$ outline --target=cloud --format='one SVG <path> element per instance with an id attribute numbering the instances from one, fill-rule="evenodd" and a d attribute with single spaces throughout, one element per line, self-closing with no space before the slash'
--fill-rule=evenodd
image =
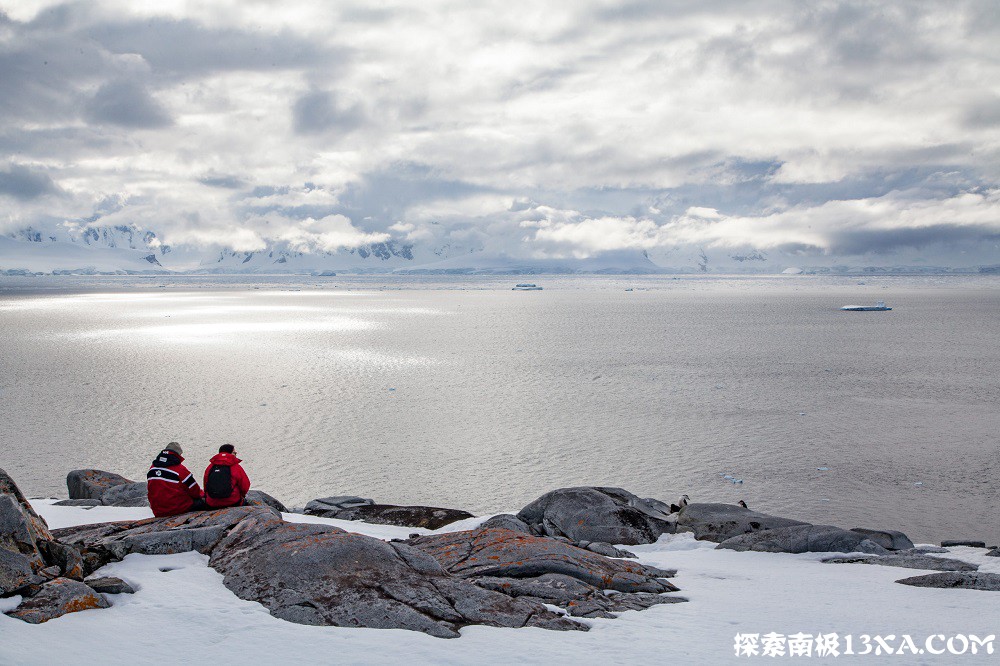
<path id="1" fill-rule="evenodd" d="M 24 165 L 12 163 L 4 167 L 0 167 L 0 196 L 8 196 L 18 200 L 27 200 L 34 199 L 43 195 L 57 192 L 57 188 L 49 176 L 42 172 L 34 170 Z"/>
<path id="2" fill-rule="evenodd" d="M 89 121 L 98 124 L 110 124 L 135 129 L 154 129 L 170 126 L 173 121 L 166 109 L 154 99 L 144 87 L 136 83 L 127 81 L 120 81 L 103 85 L 86 104 L 86 113 Z"/>
<path id="3" fill-rule="evenodd" d="M 313 90 L 300 97 L 293 106 L 294 129 L 297 133 L 307 135 L 316 134 L 331 130 L 337 130 L 343 132 L 350 131 L 362 124 L 364 120 L 364 113 L 360 104 L 347 105 L 342 103 L 331 91 Z"/>
<path id="4" fill-rule="evenodd" d="M 909 248 L 918 249 L 937 244 L 974 242 L 978 240 L 997 241 L 1000 237 L 1000 188 L 979 193 L 966 193 L 948 199 L 931 201 L 907 198 L 906 193 L 894 193 L 880 198 L 829 202 L 813 207 L 797 207 L 767 215 L 752 217 L 721 215 L 713 209 L 694 208 L 661 223 L 648 218 L 612 217 L 591 218 L 577 212 L 537 208 L 535 218 L 523 220 L 519 226 L 534 231 L 524 239 L 551 256 L 564 256 L 568 252 L 580 258 L 623 249 L 647 249 L 686 246 L 731 249 L 751 247 L 763 250 L 810 249 L 828 255 L 881 255 Z"/>
<path id="5" fill-rule="evenodd" d="M 151 3 L 48 1 L 12 4 L 0 26 L 0 148 L 13 163 L 0 174 L 0 192 L 10 204 L 4 224 L 41 227 L 91 219 L 141 224 L 169 242 L 208 248 L 293 243 L 307 251 L 384 236 L 413 243 L 435 257 L 484 249 L 511 254 L 591 254 L 615 250 L 758 247 L 823 254 L 922 251 L 954 242 L 994 249 L 995 224 L 972 211 L 991 211 L 1000 179 L 1000 104 L 991 83 L 1000 80 L 1000 21 L 979 2 L 879 6 L 847 0 L 812 3 L 716 1 L 682 4 L 638 1 L 562 4 L 491 0 L 472 6 L 437 0 L 419 4 L 354 0 L 336 5 L 307 1 L 288 6 L 267 2 Z M 98 209 L 108 199 L 122 202 L 113 212 Z"/>

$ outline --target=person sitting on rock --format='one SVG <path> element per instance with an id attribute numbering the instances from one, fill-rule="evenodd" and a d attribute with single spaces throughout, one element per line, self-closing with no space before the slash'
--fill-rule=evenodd
<path id="1" fill-rule="evenodd" d="M 219 508 L 244 505 L 246 496 L 251 484 L 248 476 L 240 464 L 241 460 L 235 456 L 234 445 L 226 444 L 219 447 L 219 453 L 210 459 L 210 463 L 204 474 L 204 484 L 206 493 L 205 500 L 210 508 Z"/>
<path id="2" fill-rule="evenodd" d="M 202 496 L 202 492 L 193 475 L 183 464 L 182 448 L 178 442 L 170 442 L 155 458 L 147 474 L 147 493 L 150 506 L 155 516 L 159 517 L 176 515 L 192 511 L 205 510 L 207 506 Z"/>

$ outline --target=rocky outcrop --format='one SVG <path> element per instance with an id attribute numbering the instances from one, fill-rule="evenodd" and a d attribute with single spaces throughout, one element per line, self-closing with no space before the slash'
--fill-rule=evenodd
<path id="1" fill-rule="evenodd" d="M 865 535 L 831 526 L 803 524 L 753 532 L 733 537 L 720 543 L 716 548 L 746 551 L 792 553 L 817 552 L 840 552 L 847 553 L 858 552 L 885 555 L 888 551 L 869 539 Z"/>
<path id="2" fill-rule="evenodd" d="M 376 504 L 370 499 L 353 496 L 334 496 L 310 501 L 306 506 L 304 512 L 309 515 L 346 520 L 357 520 L 377 524 L 422 528 L 434 530 L 457 521 L 474 517 L 473 514 L 460 510 L 435 507 Z"/>
<path id="3" fill-rule="evenodd" d="M 52 537 L 44 520 L 36 513 L 10 476 L 0 468 L 0 548 L 19 553 L 28 559 L 33 570 L 37 571 L 47 566 L 37 544 L 42 541 L 50 541 Z"/>
<path id="4" fill-rule="evenodd" d="M 897 580 L 897 583 L 913 586 L 935 588 L 956 588 L 986 591 L 1000 591 L 1000 574 L 996 573 L 962 572 L 945 572 L 913 577 Z"/>
<path id="5" fill-rule="evenodd" d="M 84 581 L 89 587 L 98 592 L 105 594 L 133 594 L 135 591 L 128 583 L 117 577 L 107 576 L 102 577 L 92 577 Z"/>
<path id="6" fill-rule="evenodd" d="M 254 506 L 264 506 L 269 507 L 283 513 L 287 513 L 288 509 L 283 503 L 267 493 L 257 490 L 250 490 L 247 494 L 245 500 L 247 505 Z"/>
<path id="7" fill-rule="evenodd" d="M 881 530 L 862 528 L 852 528 L 852 531 L 863 535 L 867 538 L 888 550 L 895 551 L 900 551 L 912 549 L 915 547 L 912 541 L 903 532 L 892 530 Z"/>
<path id="8" fill-rule="evenodd" d="M 466 578 L 485 576 L 520 578 L 538 577 L 547 574 L 562 574 L 605 589 L 611 589 L 623 592 L 646 592 L 657 593 L 677 591 L 676 587 L 664 579 L 672 576 L 676 572 L 663 570 L 633 562 L 611 559 L 554 539 L 525 534 L 504 529 L 487 528 L 467 531 L 417 537 L 406 542 L 414 547 L 433 556 L 449 573 Z"/>
<path id="9" fill-rule="evenodd" d="M 986 556 L 993 557 L 1000 557 L 1000 547 L 995 547 L 990 550 L 990 551 L 986 553 Z"/>
<path id="10" fill-rule="evenodd" d="M 110 487 L 100 495 L 100 503 L 106 506 L 125 507 L 134 507 L 149 506 L 146 482 L 130 482 Z"/>
<path id="11" fill-rule="evenodd" d="M 16 594 L 30 594 L 32 585 L 36 586 L 46 579 L 36 575 L 28 558 L 17 552 L 0 548 L 0 598 Z"/>
<path id="12" fill-rule="evenodd" d="M 148 554 L 170 554 L 193 551 L 210 554 L 214 546 L 235 526 L 249 516 L 260 516 L 267 519 L 280 520 L 277 513 L 266 507 L 236 507 L 211 511 L 187 513 L 175 516 L 134 521 L 96 524 L 54 530 L 53 535 L 64 544 L 73 546 L 79 550 L 84 562 L 84 570 L 87 575 L 108 563 L 120 560 L 131 553 Z"/>
<path id="13" fill-rule="evenodd" d="M 100 499 L 104 492 L 115 486 L 134 483 L 134 482 L 120 475 L 96 469 L 82 469 L 69 472 L 66 479 L 70 499 Z"/>
<path id="14" fill-rule="evenodd" d="M 523 579 L 486 576 L 472 579 L 477 585 L 515 597 L 559 606 L 575 617 L 598 618 L 614 618 L 613 614 L 627 610 L 645 610 L 655 605 L 685 602 L 683 597 L 643 592 L 607 595 L 603 590 L 572 577 L 560 574 L 544 574 L 535 578 Z"/>
<path id="15" fill-rule="evenodd" d="M 531 534 L 528 524 L 511 514 L 498 514 L 488 519 L 479 526 L 479 529 L 504 529 L 527 534 Z"/>
<path id="16" fill-rule="evenodd" d="M 987 544 L 983 541 L 975 540 L 944 540 L 940 543 L 942 547 L 952 547 L 963 546 L 979 548 L 985 548 Z"/>
<path id="17" fill-rule="evenodd" d="M 432 557 L 403 544 L 387 542 L 324 525 L 294 524 L 255 516 L 240 523 L 214 551 L 209 565 L 224 574 L 224 584 L 241 598 L 255 600 L 268 607 L 274 616 L 301 624 L 410 629 L 445 638 L 459 637 L 458 628 L 472 624 L 509 627 L 531 626 L 552 629 L 586 629 L 547 610 L 541 605 L 509 598 L 448 575 Z"/>
<path id="18" fill-rule="evenodd" d="M 565 537 L 575 542 L 584 541 L 632 545 L 656 542 L 661 533 L 673 533 L 675 516 L 668 513 L 669 507 L 656 500 L 640 498 L 620 488 L 602 487 L 571 487 L 549 492 L 525 507 L 517 514 L 517 518 L 526 523 L 534 534 L 555 537 Z"/>
<path id="19" fill-rule="evenodd" d="M 714 503 L 696 503 L 690 504 L 680 511 L 677 522 L 678 530 L 693 532 L 696 539 L 720 543 L 736 536 L 766 530 L 808 524 L 801 521 L 778 517 L 750 510 L 737 505 Z"/>
<path id="20" fill-rule="evenodd" d="M 66 614 L 90 609 L 107 608 L 111 606 L 104 597 L 84 583 L 64 578 L 58 578 L 44 584 L 35 595 L 25 600 L 15 609 L 6 614 L 32 624 L 39 624 Z"/>
<path id="21" fill-rule="evenodd" d="M 327 514 L 335 514 L 339 511 L 356 507 L 375 504 L 374 500 L 357 496 L 343 495 L 341 496 L 333 496 L 315 499 L 307 503 L 304 509 L 304 513 L 311 515 L 315 515 L 325 517 L 333 517 Z"/>
<path id="22" fill-rule="evenodd" d="M 663 594 L 679 590 L 666 579 L 676 573 L 636 563 L 614 560 L 572 545 L 560 539 L 537 536 L 518 531 L 484 525 L 476 530 L 418 537 L 407 542 L 432 556 L 450 573 L 470 580 L 481 586 L 520 598 L 526 598 L 563 607 L 569 614 L 582 617 L 613 617 L 612 613 L 633 609 L 645 609 L 653 605 L 686 601 L 681 597 L 669 597 Z"/>
<path id="23" fill-rule="evenodd" d="M 377 524 L 422 528 L 435 530 L 460 520 L 475 517 L 471 513 L 462 510 L 434 507 L 373 504 L 342 510 L 334 517 L 346 520 L 357 520 Z"/>
<path id="24" fill-rule="evenodd" d="M 884 556 L 860 556 L 824 559 L 823 563 L 857 563 L 915 569 L 938 571 L 954 571 L 965 572 L 978 570 L 978 566 L 954 559 L 948 558 L 941 558 L 920 554 L 905 554 L 891 553 Z"/>

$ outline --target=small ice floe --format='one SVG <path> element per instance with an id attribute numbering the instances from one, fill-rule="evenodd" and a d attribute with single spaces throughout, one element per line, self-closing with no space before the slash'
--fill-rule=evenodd
<path id="1" fill-rule="evenodd" d="M 828 467 L 822 466 L 824 467 L 816 467 L 817 471 L 829 471 L 829 467 Z"/>
<path id="2" fill-rule="evenodd" d="M 799 412 L 798 415 L 800 416 L 804 416 L 807 414 L 804 412 Z"/>
<path id="3" fill-rule="evenodd" d="M 820 498 L 819 502 L 820 501 L 823 502 L 827 502 L 831 501 L 827 498 Z"/>
<path id="4" fill-rule="evenodd" d="M 915 482 L 913 485 L 917 487 L 923 486 L 924 485 L 923 482 Z"/>
<path id="5" fill-rule="evenodd" d="M 396 391 L 396 388 L 388 388 L 388 391 L 392 391 L 390 392 Z"/>

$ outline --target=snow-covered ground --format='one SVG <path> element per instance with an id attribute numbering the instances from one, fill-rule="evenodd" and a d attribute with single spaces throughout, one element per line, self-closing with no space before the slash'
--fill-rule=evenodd
<path id="1" fill-rule="evenodd" d="M 0 664 L 51 664 L 85 660 L 109 664 L 251 662 L 257 664 L 313 663 L 506 664 L 510 663 L 629 664 L 710 664 L 734 661 L 837 663 L 856 661 L 863 663 L 995 663 L 1000 657 L 1000 643 L 994 640 L 994 653 L 949 655 L 946 639 L 957 635 L 984 637 L 1000 634 L 1000 594 L 980 591 L 923 589 L 895 584 L 894 580 L 923 573 L 915 570 L 857 564 L 820 564 L 821 554 L 787 555 L 714 550 L 714 544 L 694 541 L 689 535 L 666 535 L 654 545 L 630 547 L 644 563 L 680 570 L 674 581 L 691 602 L 625 613 L 616 620 L 588 620 L 589 633 L 468 627 L 457 640 L 444 640 L 409 631 L 302 626 L 273 618 L 262 605 L 238 599 L 222 585 L 222 576 L 207 566 L 207 557 L 196 553 L 162 556 L 129 555 L 123 562 L 108 565 L 99 573 L 121 577 L 137 588 L 137 594 L 110 596 L 113 608 L 76 613 L 36 626 L 0 615 Z M 737 633 L 763 635 L 773 632 L 786 636 L 797 634 L 838 634 L 841 653 L 850 634 L 856 654 L 865 651 L 863 635 L 880 635 L 896 650 L 907 634 L 921 650 L 930 636 L 944 635 L 929 645 L 945 654 L 819 657 L 789 656 L 786 641 L 784 657 L 734 657 L 734 640 Z M 32 502 L 53 528 L 112 520 L 132 520 L 150 516 L 148 509 L 100 507 L 90 509 L 52 506 L 47 499 Z M 380 538 L 405 537 L 416 530 L 287 514 L 287 520 L 327 523 Z M 987 558 L 983 549 L 953 548 L 949 556 L 980 564 L 982 571 L 1000 572 L 1000 558 Z M 443 531 L 473 528 L 482 517 L 445 527 Z M 5 599 L 3 611 L 14 605 Z M 966 644 L 955 639 L 956 650 Z"/>

